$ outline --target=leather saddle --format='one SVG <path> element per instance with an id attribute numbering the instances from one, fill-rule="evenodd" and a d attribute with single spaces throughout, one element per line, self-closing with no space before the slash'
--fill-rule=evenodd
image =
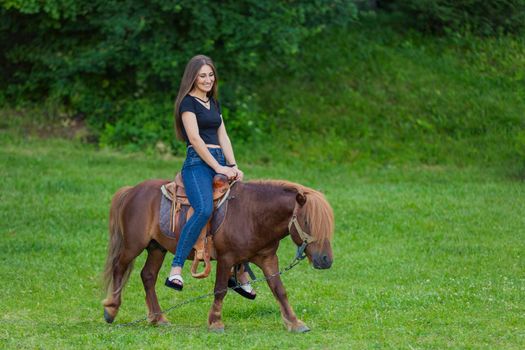
<path id="1" fill-rule="evenodd" d="M 216 174 L 213 180 L 213 192 L 214 210 L 210 219 L 202 230 L 194 246 L 194 257 L 191 269 L 191 273 L 194 278 L 204 278 L 208 276 L 211 270 L 211 258 L 215 259 L 216 255 L 212 238 L 221 226 L 226 215 L 228 194 L 230 190 L 230 185 L 226 176 L 221 174 Z M 180 171 L 176 176 L 174 181 L 160 187 L 165 198 L 171 201 L 169 212 L 169 230 L 162 230 L 164 234 L 171 238 L 175 238 L 180 237 L 181 230 L 194 211 L 189 202 L 182 179 Z M 204 268 L 202 272 L 197 272 L 200 261 L 204 262 Z M 161 229 L 163 225 L 161 222 Z"/>

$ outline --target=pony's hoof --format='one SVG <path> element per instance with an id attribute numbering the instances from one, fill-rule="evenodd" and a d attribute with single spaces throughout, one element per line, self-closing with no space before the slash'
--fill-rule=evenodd
<path id="1" fill-rule="evenodd" d="M 217 322 L 208 326 L 208 329 L 210 332 L 217 333 L 221 334 L 225 332 L 224 328 L 224 324 L 221 322 Z"/>
<path id="2" fill-rule="evenodd" d="M 169 321 L 165 320 L 164 321 L 160 321 L 154 324 L 155 326 L 164 327 L 170 326 L 172 324 Z"/>
<path id="3" fill-rule="evenodd" d="M 306 324 L 300 320 L 298 320 L 295 322 L 286 322 L 286 320 L 285 319 L 285 323 L 287 327 L 288 331 L 295 333 L 304 333 L 310 331 L 310 328 L 306 326 Z"/>
<path id="4" fill-rule="evenodd" d="M 170 325 L 170 322 L 164 317 L 160 317 L 162 318 L 151 320 L 149 320 L 149 323 L 154 326 L 166 326 Z"/>
<path id="5" fill-rule="evenodd" d="M 104 318 L 106 322 L 112 324 L 115 318 L 115 317 L 110 315 L 110 313 L 106 310 L 108 309 L 104 308 Z"/>
<path id="6" fill-rule="evenodd" d="M 298 326 L 298 327 L 291 330 L 292 332 L 297 333 L 305 333 L 310 331 L 310 328 L 303 324 L 303 325 Z"/>

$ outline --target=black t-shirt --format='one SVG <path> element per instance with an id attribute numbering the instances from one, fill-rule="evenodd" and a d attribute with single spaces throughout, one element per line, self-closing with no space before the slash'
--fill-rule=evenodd
<path id="1" fill-rule="evenodd" d="M 200 136 L 203 140 L 205 144 L 219 145 L 218 134 L 217 132 L 222 123 L 220 104 L 212 97 L 210 97 L 210 109 L 207 108 L 193 97 L 189 95 L 186 95 L 181 102 L 179 109 L 181 116 L 183 112 L 193 112 L 196 116 Z M 188 145 L 190 145 L 190 143 L 183 124 L 182 133 Z"/>

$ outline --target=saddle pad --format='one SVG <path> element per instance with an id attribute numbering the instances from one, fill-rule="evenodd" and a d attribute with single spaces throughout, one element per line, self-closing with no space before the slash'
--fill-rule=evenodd
<path id="1" fill-rule="evenodd" d="M 176 238 L 175 233 L 171 231 L 170 226 L 170 221 L 171 205 L 172 205 L 171 201 L 164 196 L 161 196 L 160 210 L 159 223 L 161 231 L 163 234 L 171 238 Z"/>
<path id="2" fill-rule="evenodd" d="M 171 230 L 171 213 L 172 201 L 165 196 L 161 196 L 160 212 L 159 219 L 159 223 L 161 231 L 163 234 L 171 238 L 176 238 L 176 234 Z M 228 206 L 226 205 L 222 205 L 215 210 L 211 219 L 211 225 L 209 234 L 213 235 L 219 230 L 223 223 L 227 212 Z M 186 216 L 186 214 L 184 213 L 181 218 L 180 227 L 184 227 Z M 189 208 L 182 205 L 181 210 L 185 211 Z"/>
<path id="3" fill-rule="evenodd" d="M 191 271 L 192 277 L 199 278 L 204 278 L 208 276 L 211 270 L 210 258 L 216 259 L 216 253 L 213 244 L 212 238 L 207 236 L 213 234 L 221 227 L 225 217 L 228 205 L 226 204 L 215 210 L 214 214 L 210 220 L 202 230 L 198 238 L 193 247 L 194 255 Z M 175 217 L 172 215 L 174 208 L 172 201 L 161 195 L 159 222 L 160 230 L 165 236 L 176 239 L 179 232 L 176 233 L 172 231 L 172 226 L 171 219 Z M 179 231 L 186 223 L 186 219 L 191 208 L 187 205 L 181 205 L 175 215 L 179 218 L 176 230 Z M 204 270 L 197 272 L 200 260 L 204 262 Z"/>

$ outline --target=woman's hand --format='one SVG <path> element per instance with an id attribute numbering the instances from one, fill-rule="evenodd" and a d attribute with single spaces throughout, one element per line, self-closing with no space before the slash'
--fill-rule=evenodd
<path id="1" fill-rule="evenodd" d="M 236 166 L 232 168 L 237 174 L 236 179 L 240 181 L 242 181 L 244 177 L 244 173 L 239 169 Z"/>
<path id="2" fill-rule="evenodd" d="M 225 175 L 229 180 L 233 180 L 237 178 L 238 174 L 238 171 L 233 168 L 225 166 L 219 166 L 215 171 L 217 173 Z"/>

